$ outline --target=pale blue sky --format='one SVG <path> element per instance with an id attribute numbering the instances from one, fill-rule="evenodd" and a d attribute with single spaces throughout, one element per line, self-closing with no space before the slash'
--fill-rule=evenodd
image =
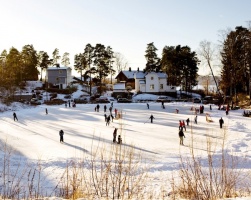
<path id="1" fill-rule="evenodd" d="M 146 61 L 144 56 L 147 44 L 153 41 L 158 50 L 159 57 L 161 57 L 161 53 L 164 46 L 188 45 L 194 52 L 198 49 L 199 43 L 205 39 L 215 43 L 219 40 L 218 31 L 229 28 L 233 29 L 237 26 L 243 26 L 247 27 L 247 21 L 251 21 L 251 0 L 245 0 L 157 0 L 59 0 L 0 0 L 0 51 L 8 49 L 13 46 L 20 50 L 25 45 L 32 44 L 37 51 L 44 50 L 51 56 L 53 49 L 58 48 L 61 56 L 65 52 L 70 53 L 71 65 L 73 65 L 73 59 L 75 54 L 82 52 L 86 44 L 91 43 L 94 47 L 96 43 L 112 46 L 114 52 L 120 52 L 128 61 L 130 66 L 136 70 L 138 66 L 141 70 L 145 67 Z"/>

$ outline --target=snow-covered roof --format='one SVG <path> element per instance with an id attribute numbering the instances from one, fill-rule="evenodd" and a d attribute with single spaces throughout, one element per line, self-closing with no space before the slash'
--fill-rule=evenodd
<path id="1" fill-rule="evenodd" d="M 135 79 L 144 79 L 146 74 L 147 73 L 145 73 L 141 71 L 137 71 L 134 76 Z"/>
<path id="2" fill-rule="evenodd" d="M 149 73 L 145 75 L 147 76 L 148 75 L 155 74 L 159 77 L 157 78 L 167 78 L 167 74 L 162 72 L 149 72 Z"/>
<path id="3" fill-rule="evenodd" d="M 47 70 L 54 70 L 67 69 L 65 70 L 70 69 L 72 68 L 70 67 L 48 67 Z"/>
<path id="4" fill-rule="evenodd" d="M 134 74 L 138 71 L 122 71 L 125 76 L 129 79 L 133 79 L 134 78 Z"/>

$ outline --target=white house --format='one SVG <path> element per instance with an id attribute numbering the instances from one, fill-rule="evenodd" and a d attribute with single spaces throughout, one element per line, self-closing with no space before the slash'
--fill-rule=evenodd
<path id="1" fill-rule="evenodd" d="M 51 84 L 56 85 L 58 85 L 60 89 L 65 89 L 72 81 L 72 69 L 69 67 L 48 67 L 46 73 L 46 81 Z"/>
<path id="2" fill-rule="evenodd" d="M 176 93 L 176 87 L 167 85 L 167 77 L 166 73 L 158 72 L 150 72 L 146 73 L 140 72 L 138 72 L 134 74 L 135 84 L 135 88 L 136 92 L 149 93 Z"/>

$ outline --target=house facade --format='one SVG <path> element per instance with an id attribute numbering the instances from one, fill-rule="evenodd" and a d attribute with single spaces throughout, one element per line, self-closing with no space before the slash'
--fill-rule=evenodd
<path id="1" fill-rule="evenodd" d="M 72 69 L 69 67 L 48 67 L 46 73 L 46 80 L 49 84 L 53 84 L 54 86 L 58 86 L 59 88 L 60 89 L 64 89 L 71 83 L 72 79 Z"/>
<path id="2" fill-rule="evenodd" d="M 129 85 L 126 81 L 130 80 L 129 84 L 131 84 L 133 79 L 134 84 L 134 88 L 137 93 L 147 93 L 161 95 L 167 95 L 176 96 L 176 86 L 173 86 L 167 85 L 167 74 L 162 72 L 147 72 L 147 73 L 138 70 L 136 71 L 128 70 L 130 71 L 121 71 L 116 78 L 118 83 L 122 80 L 125 82 L 125 85 Z"/>

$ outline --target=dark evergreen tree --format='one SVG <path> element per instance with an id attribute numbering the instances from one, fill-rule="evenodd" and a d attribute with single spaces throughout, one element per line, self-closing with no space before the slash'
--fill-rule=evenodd
<path id="1" fill-rule="evenodd" d="M 38 64 L 38 56 L 36 51 L 33 46 L 34 45 L 26 45 L 22 48 L 21 57 L 21 66 L 20 64 L 21 72 L 21 76 L 22 80 L 20 81 L 24 80 L 25 81 L 30 80 L 34 81 L 38 80 L 38 76 L 39 72 L 37 68 Z"/>
<path id="2" fill-rule="evenodd" d="M 250 76 L 251 54 L 251 32 L 247 28 L 241 27 L 236 27 L 235 31 L 231 31 L 227 36 L 223 44 L 223 48 L 221 52 L 222 60 L 221 60 L 223 67 L 222 66 L 221 77 L 222 77 L 221 86 L 225 91 L 226 95 L 234 95 L 237 100 L 237 93 L 241 92 L 245 92 L 250 95 Z"/>
<path id="3" fill-rule="evenodd" d="M 191 90 L 193 86 L 197 85 L 197 81 L 196 79 L 198 75 L 198 73 L 197 75 L 198 69 L 197 65 L 199 64 L 199 61 L 195 52 L 191 52 L 191 49 L 187 46 L 182 47 L 179 45 L 175 47 L 173 46 L 168 47 L 168 46 L 164 47 L 162 54 L 162 60 L 161 64 L 162 68 L 162 71 L 166 72 L 168 77 L 168 84 L 171 85 L 179 86 L 180 85 L 185 91 L 189 91 Z"/>
<path id="4" fill-rule="evenodd" d="M 43 70 L 48 68 L 49 65 L 51 65 L 53 60 L 49 58 L 48 54 L 46 53 L 48 52 L 40 51 L 38 55 L 38 66 L 40 67 L 41 71 L 41 76 L 40 80 L 42 81 L 42 74 Z"/>
<path id="5" fill-rule="evenodd" d="M 153 71 L 158 72 L 160 69 L 160 60 L 157 56 L 157 55 L 156 51 L 158 50 L 154 45 L 153 41 L 152 43 L 147 44 L 147 48 L 145 52 L 146 52 L 145 57 L 147 61 L 146 66 L 144 70 L 144 71 L 149 72 Z"/>
<path id="6" fill-rule="evenodd" d="M 82 80 L 83 76 L 83 72 L 86 68 L 87 70 L 88 64 L 88 60 L 87 62 L 85 55 L 84 57 L 84 53 L 78 53 L 80 54 L 76 54 L 74 58 L 74 67 L 76 71 L 80 73 L 81 77 L 81 82 Z"/>

